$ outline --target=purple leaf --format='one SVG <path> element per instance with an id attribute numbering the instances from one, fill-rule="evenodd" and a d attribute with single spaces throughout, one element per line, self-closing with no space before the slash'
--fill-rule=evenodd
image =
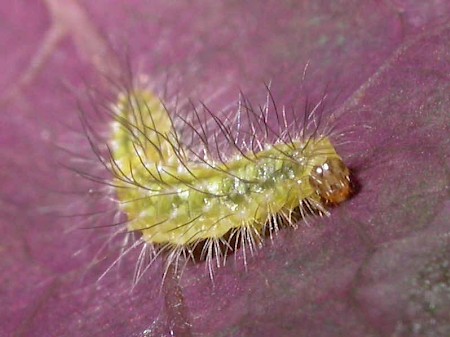
<path id="1" fill-rule="evenodd" d="M 175 2 L 46 0 L 42 2 L 0 2 L 1 75 L 0 169 L 0 271 L 0 336 L 161 336 L 172 330 L 179 335 L 227 336 L 450 336 L 449 160 L 450 92 L 450 5 L 443 1 L 430 1 L 418 4 L 414 1 L 325 1 Z M 94 85 L 105 71 L 114 79 L 127 57 L 138 74 L 145 74 L 160 85 L 169 76 L 175 89 L 192 99 L 203 101 L 218 111 L 238 98 L 239 89 L 257 101 L 265 96 L 264 83 L 269 83 L 278 103 L 301 110 L 306 96 L 315 102 L 326 92 L 340 128 L 350 128 L 340 152 L 355 173 L 361 191 L 350 201 L 332 210 L 331 218 L 314 220 L 312 225 L 283 230 L 272 242 L 268 241 L 244 269 L 241 255 L 216 271 L 214 288 L 203 264 L 187 267 L 179 284 L 169 277 L 165 292 L 160 292 L 162 270 L 156 265 L 134 289 L 130 290 L 135 257 L 124 258 L 121 272 L 112 271 L 97 282 L 108 263 L 91 266 L 106 232 L 76 228 L 112 221 L 109 217 L 65 217 L 60 214 L 84 213 L 90 206 L 89 182 L 62 167 L 71 164 L 74 156 L 57 148 L 62 143 L 87 155 L 89 150 L 80 130 L 75 96 L 84 96 L 88 85 Z M 306 63 L 310 63 L 303 90 L 298 90 Z M 183 310 L 175 309 L 181 302 Z"/>

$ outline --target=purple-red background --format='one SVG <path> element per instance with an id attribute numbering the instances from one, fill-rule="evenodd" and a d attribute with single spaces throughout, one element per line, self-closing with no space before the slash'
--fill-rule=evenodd
<path id="1" fill-rule="evenodd" d="M 204 336 L 450 336 L 450 205 L 449 201 L 450 49 L 450 4 L 446 1 L 353 1 L 349 0 L 329 1 L 79 1 L 35 1 L 17 0 L 0 2 L 0 324 L 0 336 L 143 336 L 146 329 L 156 336 L 166 333 L 164 308 L 156 271 L 130 292 L 130 275 L 112 272 L 100 282 L 94 282 L 101 269 L 89 268 L 96 246 L 88 246 L 92 231 L 69 230 L 86 219 L 60 218 L 55 213 L 84 209 L 89 201 L 84 192 L 86 182 L 63 169 L 57 162 L 68 160 L 68 155 L 56 149 L 55 144 L 71 142 L 77 148 L 77 138 L 67 137 L 78 121 L 77 109 L 70 91 L 79 91 L 102 69 L 113 69 L 114 55 L 127 55 L 134 66 L 153 77 L 174 73 L 183 75 L 181 89 L 206 102 L 212 93 L 223 91 L 215 103 L 218 107 L 237 98 L 238 88 L 255 95 L 263 89 L 263 83 L 272 80 L 275 94 L 284 104 L 293 104 L 305 62 L 311 61 L 308 79 L 313 97 L 326 86 L 345 122 L 355 131 L 347 136 L 352 146 L 343 152 L 348 162 L 357 172 L 362 191 L 351 201 L 334 210 L 331 218 L 320 221 L 314 226 L 285 231 L 250 261 L 248 271 L 231 263 L 217 272 L 214 289 L 203 267 L 189 268 L 181 280 L 193 333 Z M 49 37 L 60 34 L 61 38 L 53 46 Z M 116 54 L 106 47 L 111 44 Z"/>

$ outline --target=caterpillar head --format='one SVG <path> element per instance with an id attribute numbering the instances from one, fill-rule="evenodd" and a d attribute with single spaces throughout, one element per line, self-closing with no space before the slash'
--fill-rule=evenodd
<path id="1" fill-rule="evenodd" d="M 335 205 L 341 203 L 350 197 L 353 191 L 350 179 L 350 172 L 341 159 L 337 158 L 329 158 L 321 165 L 314 166 L 309 177 L 309 181 L 313 188 L 315 188 L 316 192 L 326 203 Z"/>

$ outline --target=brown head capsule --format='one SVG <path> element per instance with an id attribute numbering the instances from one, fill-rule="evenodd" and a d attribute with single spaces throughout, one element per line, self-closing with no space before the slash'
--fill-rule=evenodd
<path id="1" fill-rule="evenodd" d="M 348 199 L 352 193 L 352 189 L 350 181 L 350 172 L 341 159 L 335 158 L 326 159 L 326 162 L 321 165 L 313 167 L 309 180 L 310 184 L 315 188 L 318 195 L 328 204 L 338 204 Z"/>

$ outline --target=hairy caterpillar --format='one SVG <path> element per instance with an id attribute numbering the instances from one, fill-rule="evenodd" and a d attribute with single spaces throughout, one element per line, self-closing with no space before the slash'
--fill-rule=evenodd
<path id="1" fill-rule="evenodd" d="M 289 122 L 285 110 L 278 111 L 268 88 L 267 104 L 257 112 L 247 100 L 241 98 L 238 106 L 225 121 L 221 120 L 204 105 L 201 113 L 196 107 L 191 117 L 172 113 L 157 96 L 147 89 L 135 89 L 120 93 L 117 101 L 108 112 L 113 120 L 105 155 L 101 151 L 86 128 L 92 147 L 105 168 L 112 172 L 113 178 L 107 182 L 121 213 L 126 215 L 126 224 L 121 223 L 120 232 L 137 233 L 140 237 L 132 247 L 142 244 L 143 248 L 139 258 L 136 274 L 137 279 L 152 261 L 164 251 L 167 265 L 178 265 L 181 260 L 206 260 L 211 276 L 213 260 L 218 267 L 224 263 L 228 254 L 242 247 L 245 262 L 247 248 L 252 254 L 261 243 L 266 234 L 272 235 L 285 225 L 294 225 L 309 214 L 328 215 L 327 206 L 339 204 L 349 198 L 352 192 L 350 173 L 327 136 L 326 131 L 318 133 L 318 122 L 315 115 L 323 102 L 319 102 L 301 121 L 296 118 Z M 268 122 L 269 112 L 273 112 L 280 125 L 277 131 Z M 269 111 L 270 101 L 275 109 Z M 225 150 L 225 146 L 234 150 Z"/>

